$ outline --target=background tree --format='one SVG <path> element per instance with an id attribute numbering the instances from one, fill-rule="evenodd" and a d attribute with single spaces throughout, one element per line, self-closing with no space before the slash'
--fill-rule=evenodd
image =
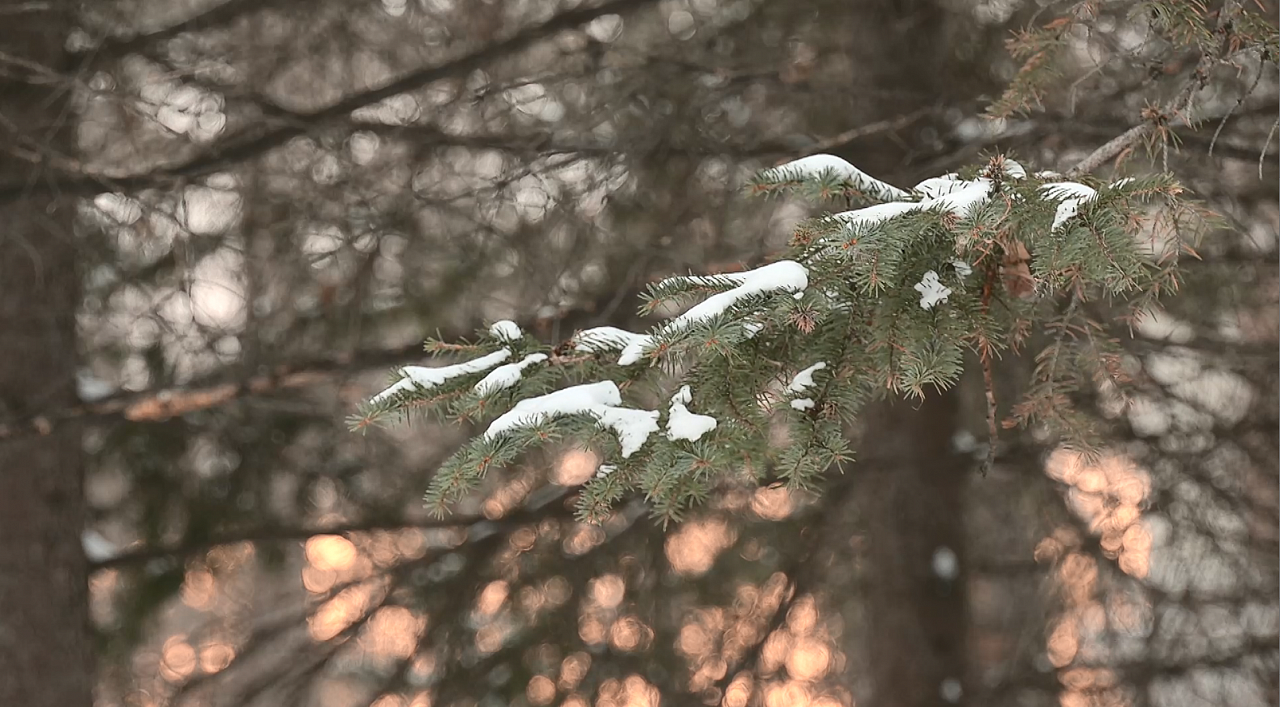
<path id="1" fill-rule="evenodd" d="M 628 701 L 921 704 L 947 698 L 979 704 L 1093 703 L 1241 704 L 1274 702 L 1275 391 L 1274 364 L 1275 251 L 1274 64 L 1264 50 L 1275 23 L 1274 6 L 934 4 L 615 2 L 592 8 L 515 4 L 279 2 L 93 4 L 62 39 L 69 61 L 14 49 L 10 72 L 71 97 L 76 143 L 63 149 L 11 118 L 5 125 L 17 164 L 0 187 L 4 208 L 39 208 L 42 197 L 84 198 L 77 234 L 81 405 L 22 402 L 4 414 L 4 444 L 66 450 L 32 434 L 85 427 L 94 619 L 106 650 L 97 699 L 104 704 L 210 700 L 223 704 Z M 421 363 L 424 335 L 454 341 L 505 317 L 550 343 L 595 324 L 642 328 L 631 307 L 644 285 L 663 276 L 756 266 L 781 249 L 808 203 L 741 201 L 740 186 L 759 168 L 814 152 L 834 152 L 889 182 L 906 186 L 1004 149 L 1035 168 L 1068 169 L 1120 135 L 1094 168 L 1145 171 L 1146 147 L 1232 224 L 1208 238 L 1181 297 L 1141 324 L 1127 363 L 1145 390 L 1122 412 L 1105 389 L 1083 399 L 1118 436 L 1107 465 L 1084 465 L 1048 450 L 1012 437 L 990 476 L 978 478 L 965 434 L 983 438 L 987 417 L 979 379 L 962 381 L 958 397 L 918 411 L 896 406 L 860 437 L 861 462 L 814 497 L 749 486 L 721 488 L 697 515 L 664 532 L 632 504 L 599 529 L 575 524 L 567 501 L 597 462 L 576 449 L 554 449 L 498 475 L 442 522 L 423 515 L 418 495 L 467 431 L 431 426 L 347 436 L 342 422 L 394 366 Z M 20 671 L 30 695 L 69 685 Z M 998 120 L 978 118 L 1013 76 Z M 996 382 L 1014 400 L 1027 369 Z M 1027 25 L 1010 60 L 1002 40 Z"/>

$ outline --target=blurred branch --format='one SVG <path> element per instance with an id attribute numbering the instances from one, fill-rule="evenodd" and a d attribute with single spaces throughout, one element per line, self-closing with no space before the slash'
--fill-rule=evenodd
<path id="1" fill-rule="evenodd" d="M 1208 83 L 1209 73 L 1214 67 L 1225 60 L 1231 46 L 1231 41 L 1223 41 L 1217 51 L 1203 54 L 1188 78 L 1184 82 L 1176 97 L 1156 110 L 1143 110 L 1143 121 L 1100 146 L 1069 170 L 1066 176 L 1075 177 L 1090 173 L 1129 150 L 1154 133 L 1159 134 L 1167 132 L 1167 122 L 1171 117 L 1182 116 L 1187 125 L 1192 122 L 1188 115 L 1195 94 Z M 1239 0 L 1226 0 L 1219 11 L 1215 31 L 1217 35 L 1229 35 L 1232 20 L 1241 9 Z"/>
<path id="2" fill-rule="evenodd" d="M 483 524 L 494 529 L 503 529 L 555 517 L 571 517 L 573 513 L 561 504 L 547 504 L 534 508 L 522 508 L 498 519 L 491 519 L 483 515 L 464 516 L 434 520 L 416 520 L 398 519 L 365 521 L 326 527 L 270 526 L 251 528 L 222 535 L 165 546 L 144 547 L 124 552 L 104 560 L 91 563 L 90 570 L 95 571 L 128 565 L 166 557 L 187 557 L 219 546 L 244 542 L 305 540 L 318 535 L 339 535 L 376 531 L 451 529 Z"/>
<path id="3" fill-rule="evenodd" d="M 229 24 L 246 15 L 265 10 L 292 0 L 228 0 L 206 11 L 159 30 L 130 37 L 105 37 L 98 46 L 84 52 L 87 60 L 94 63 L 117 58 L 138 52 L 186 32 L 219 28 Z M 297 2 L 302 7 L 311 3 Z"/>
<path id="4" fill-rule="evenodd" d="M 0 204 L 23 198 L 35 191 L 56 191 L 60 193 L 86 195 L 104 191 L 128 191 L 157 187 L 180 179 L 204 176 L 257 156 L 311 130 L 347 117 L 354 111 L 439 80 L 463 75 L 496 60 L 510 56 L 562 31 L 579 27 L 607 14 L 625 15 L 650 4 L 656 4 L 656 0 L 611 0 L 597 6 L 572 10 L 556 15 L 542 23 L 523 30 L 504 40 L 445 63 L 417 70 L 377 88 L 355 94 L 315 112 L 297 114 L 292 124 L 263 129 L 248 128 L 217 143 L 201 154 L 180 164 L 159 167 L 139 173 L 116 176 L 84 173 L 65 174 L 61 180 L 34 181 L 0 185 Z"/>

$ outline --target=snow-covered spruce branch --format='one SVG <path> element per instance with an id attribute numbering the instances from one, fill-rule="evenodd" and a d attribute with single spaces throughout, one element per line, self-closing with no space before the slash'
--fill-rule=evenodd
<path id="1" fill-rule="evenodd" d="M 650 285 L 642 312 L 682 311 L 646 333 L 605 327 L 584 330 L 552 349 L 508 321 L 497 322 L 471 343 L 429 342 L 428 348 L 460 359 L 446 366 L 404 366 L 351 422 L 358 429 L 389 416 L 422 412 L 444 421 L 479 423 L 485 428 L 438 469 L 425 496 L 429 508 L 440 514 L 477 487 L 490 469 L 502 468 L 530 449 L 563 440 L 595 449 L 605 461 L 579 495 L 579 517 L 599 520 L 623 497 L 643 491 L 658 517 L 677 520 L 725 475 L 780 478 L 806 489 L 828 468 L 850 458 L 844 431 L 868 402 L 890 395 L 922 396 L 955 385 L 968 361 L 981 360 L 985 373 L 1002 352 L 1044 342 L 1031 399 L 1016 404 L 1014 424 L 1041 424 L 1069 441 L 1084 443 L 1069 394 L 1097 380 L 1094 370 L 1114 370 L 1113 350 L 1099 346 L 1094 324 L 1079 318 L 1080 304 L 1096 298 L 1123 299 L 1144 307 L 1177 284 L 1177 262 L 1197 233 L 1195 207 L 1182 199 L 1179 184 L 1164 176 L 1101 183 L 1063 180 L 1054 173 L 1029 174 L 1018 162 L 1002 156 L 963 172 L 928 179 L 907 191 L 874 179 L 839 158 L 820 154 L 762 172 L 750 186 L 756 191 L 856 195 L 873 203 L 859 209 L 825 214 L 800 224 L 783 259 L 753 270 L 723 275 L 673 277 Z M 990 402 L 990 427 L 996 430 L 995 403 Z"/>

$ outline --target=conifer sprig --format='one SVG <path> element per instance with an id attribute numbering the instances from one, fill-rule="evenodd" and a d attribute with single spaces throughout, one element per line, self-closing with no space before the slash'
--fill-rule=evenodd
<path id="1" fill-rule="evenodd" d="M 824 472 L 851 459 L 845 432 L 868 402 L 888 396 L 924 397 L 953 387 L 970 361 L 983 367 L 990 432 L 996 436 L 998 402 L 992 388 L 993 370 L 1005 350 L 1019 350 L 1043 336 L 1028 396 L 1012 406 L 1005 427 L 1038 425 L 1080 448 L 1090 448 L 1092 429 L 1071 398 L 1090 387 L 1124 385 L 1116 341 L 1104 335 L 1109 328 L 1087 316 L 1090 301 L 1151 302 L 1177 285 L 1177 259 L 1194 247 L 1186 241 L 1198 213 L 1170 178 L 1063 181 L 1055 175 L 1031 176 L 1014 160 L 998 155 L 983 166 L 923 181 L 909 191 L 886 184 L 837 159 L 807 159 L 767 171 L 755 184 L 785 184 L 802 193 L 822 193 L 834 177 L 878 199 L 869 207 L 811 218 L 798 227 L 790 249 L 776 262 L 744 272 L 670 277 L 649 287 L 643 313 L 669 307 L 684 311 L 645 333 L 606 327 L 581 331 L 552 350 L 508 322 L 498 322 L 468 345 L 429 344 L 428 349 L 460 360 L 435 368 L 407 367 L 354 418 L 357 429 L 386 416 L 421 410 L 444 420 L 479 424 L 484 429 L 440 468 L 426 493 L 427 505 L 439 514 L 476 489 L 490 471 L 510 464 L 530 449 L 568 442 L 593 448 L 605 462 L 577 496 L 580 519 L 601 520 L 620 499 L 639 491 L 663 521 L 678 520 L 727 476 L 772 477 L 796 489 L 811 489 Z M 1178 233 L 1151 233 L 1156 224 L 1177 224 Z"/>

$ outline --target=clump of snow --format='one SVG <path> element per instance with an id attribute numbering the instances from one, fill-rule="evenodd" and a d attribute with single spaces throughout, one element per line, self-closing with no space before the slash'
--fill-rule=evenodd
<path id="1" fill-rule="evenodd" d="M 907 197 L 908 193 L 883 181 L 873 178 L 841 158 L 827 154 L 817 154 L 789 162 L 763 172 L 761 177 L 778 181 L 819 178 L 830 173 L 849 182 L 857 189 L 882 200 L 899 200 Z"/>
<path id="2" fill-rule="evenodd" d="M 809 398 L 802 398 L 798 399 L 790 400 L 790 406 L 797 411 L 803 411 L 811 409 L 815 407 L 815 402 Z"/>
<path id="3" fill-rule="evenodd" d="M 493 370 L 474 386 L 473 390 L 480 395 L 487 395 L 498 391 L 507 389 L 515 385 L 520 381 L 523 371 L 530 366 L 544 361 L 548 358 L 545 354 L 535 353 L 527 355 L 521 362 L 505 364 Z"/>
<path id="4" fill-rule="evenodd" d="M 575 350 L 590 353 L 621 350 L 633 343 L 640 342 L 647 344 L 650 339 L 648 335 L 640 334 L 610 326 L 603 326 L 583 330 L 574 335 L 572 340 Z"/>
<path id="5" fill-rule="evenodd" d="M 1005 175 L 1017 180 L 1025 179 L 1027 175 L 1025 168 L 1021 164 L 1014 160 L 1009 158 L 1004 158 L 1003 163 L 1003 171 Z"/>
<path id="6" fill-rule="evenodd" d="M 920 203 L 922 209 L 933 210 L 941 209 L 949 212 L 960 218 L 967 218 L 987 201 L 992 185 L 990 180 L 983 178 L 970 181 L 956 181 L 952 183 L 956 186 L 943 194 Z"/>
<path id="7" fill-rule="evenodd" d="M 832 214 L 829 218 L 844 223 L 847 229 L 851 230 L 860 227 L 871 227 L 901 215 L 920 210 L 921 205 L 917 202 L 889 202 L 859 209 Z"/>
<path id="8" fill-rule="evenodd" d="M 402 378 L 394 384 L 372 398 L 369 403 L 376 404 L 402 392 L 417 390 L 428 390 L 438 386 L 455 377 L 487 371 L 511 356 L 511 350 L 504 348 L 476 359 L 456 364 L 440 367 L 407 366 L 401 369 Z"/>
<path id="9" fill-rule="evenodd" d="M 763 324 L 755 322 L 747 322 L 743 324 L 744 331 L 746 339 L 753 339 L 763 328 Z"/>
<path id="10" fill-rule="evenodd" d="M 957 173 L 950 173 L 940 176 L 926 179 L 916 185 L 913 190 L 927 199 L 937 198 L 946 195 L 959 188 L 964 184 Z"/>
<path id="11" fill-rule="evenodd" d="M 800 292 L 808 287 L 808 271 L 796 261 L 783 260 L 745 272 L 720 275 L 713 278 L 705 277 L 686 277 L 679 280 L 695 284 L 711 284 L 718 281 L 728 281 L 738 283 L 733 289 L 715 294 L 659 328 L 657 334 L 669 334 L 683 331 L 696 324 L 718 316 L 742 299 L 754 295 L 775 291 Z M 617 365 L 627 366 L 638 362 L 652 342 L 653 336 L 632 334 L 632 339 L 623 347 Z"/>
<path id="12" fill-rule="evenodd" d="M 718 423 L 714 417 L 692 413 L 686 407 L 692 400 L 690 386 L 684 385 L 671 399 L 667 428 L 667 436 L 670 441 L 683 440 L 695 442 L 708 432 L 716 428 Z"/>
<path id="13" fill-rule="evenodd" d="M 965 278 L 972 274 L 972 267 L 965 261 L 958 259 L 954 259 L 950 261 L 953 266 L 958 276 L 962 278 Z"/>
<path id="14" fill-rule="evenodd" d="M 500 320 L 491 325 L 488 331 L 491 336 L 501 341 L 508 342 L 516 341 L 522 338 L 523 333 L 519 326 L 510 320 Z"/>
<path id="15" fill-rule="evenodd" d="M 609 464 L 601 464 L 596 473 L 596 478 L 604 478 L 617 470 L 617 466 Z"/>
<path id="16" fill-rule="evenodd" d="M 1042 185 L 1040 189 L 1042 196 L 1046 199 L 1060 202 L 1050 231 L 1056 231 L 1069 220 L 1077 215 L 1080 206 L 1097 198 L 1097 192 L 1089 186 L 1075 182 L 1056 182 Z"/>
<path id="17" fill-rule="evenodd" d="M 922 309 L 929 310 L 940 303 L 945 303 L 952 291 L 941 283 L 935 271 L 929 270 L 924 275 L 919 283 L 913 288 L 921 294 L 920 305 Z"/>
<path id="18" fill-rule="evenodd" d="M 816 371 L 825 369 L 827 364 L 823 361 L 819 361 L 797 373 L 787 387 L 788 392 L 801 393 L 805 391 L 814 384 L 813 375 Z"/>
<path id="19" fill-rule="evenodd" d="M 610 380 L 597 383 L 578 385 L 518 402 L 511 410 L 494 420 L 483 435 L 484 439 L 491 440 L 520 427 L 535 426 L 555 417 L 577 414 L 588 414 L 595 418 L 599 426 L 612 430 L 620 443 L 622 456 L 626 458 L 640 449 L 650 434 L 658 430 L 659 412 L 621 407 L 621 396 L 617 385 Z"/>

